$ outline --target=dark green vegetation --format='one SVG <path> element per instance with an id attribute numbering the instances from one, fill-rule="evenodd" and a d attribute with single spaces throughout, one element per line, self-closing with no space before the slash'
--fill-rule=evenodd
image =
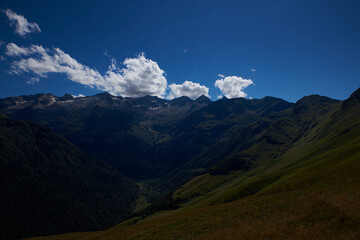
<path id="1" fill-rule="evenodd" d="M 126 178 L 115 169 L 90 157 L 71 143 L 48 128 L 27 122 L 9 119 L 0 114 L 0 187 L 1 191 L 0 200 L 0 239 L 17 239 L 21 237 L 25 237 L 76 231 L 102 229 L 129 216 L 134 206 L 134 201 L 138 194 L 136 185 Z"/>
<path id="2" fill-rule="evenodd" d="M 49 97 L 53 99 L 47 103 L 21 103 L 21 97 L 0 101 L 1 111 L 14 118 L 26 119 L 50 126 L 80 147 L 100 160 L 109 163 L 129 177 L 137 180 L 141 189 L 136 213 L 133 218 L 105 231 L 54 236 L 54 239 L 235 239 L 243 238 L 248 239 L 284 238 L 295 239 L 357 239 L 360 235 L 360 193 L 360 90 L 357 90 L 348 100 L 340 101 L 316 95 L 305 97 L 294 104 L 272 97 L 251 100 L 241 99 L 222 99 L 212 103 L 203 98 L 193 101 L 187 98 L 182 98 L 171 101 L 162 100 L 155 97 L 146 97 L 138 99 L 125 99 L 104 94 L 91 97 L 63 101 L 51 95 L 30 96 L 34 98 Z M 97 140 L 101 146 L 111 146 L 108 150 L 115 151 L 108 155 L 85 147 Z M 144 210 L 146 200 L 155 202 Z M 128 147 L 128 152 L 120 155 Z"/>

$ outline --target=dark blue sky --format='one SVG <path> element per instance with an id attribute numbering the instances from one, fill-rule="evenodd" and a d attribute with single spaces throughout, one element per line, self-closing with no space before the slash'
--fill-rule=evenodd
<path id="1" fill-rule="evenodd" d="M 166 74 L 167 84 L 181 84 L 187 80 L 207 86 L 212 99 L 216 100 L 221 91 L 214 86 L 219 74 L 253 80 L 254 84 L 244 89 L 248 97 L 259 98 L 266 96 L 275 96 L 294 102 L 305 95 L 318 94 L 338 99 L 345 99 L 360 86 L 360 1 L 305 1 L 301 0 L 275 1 L 123 1 L 47 1 L 4 1 L 0 2 L 0 8 L 4 10 L 9 9 L 24 16 L 27 20 L 38 24 L 42 31 L 28 34 L 24 37 L 18 36 L 9 24 L 9 20 L 4 13 L 0 13 L 0 40 L 4 42 L 0 47 L 0 55 L 7 59 L 0 61 L 0 97 L 46 92 L 61 95 L 66 93 L 91 95 L 101 91 L 70 80 L 65 73 L 49 73 L 34 84 L 27 84 L 28 79 L 37 75 L 33 73 L 8 74 L 14 61 L 13 57 L 6 55 L 6 44 L 13 43 L 22 47 L 28 47 L 32 44 L 39 45 L 50 49 L 55 47 L 60 49 L 82 64 L 103 74 L 107 71 L 112 56 L 119 64 L 127 58 L 134 58 L 144 51 L 147 59 L 153 60 Z"/>

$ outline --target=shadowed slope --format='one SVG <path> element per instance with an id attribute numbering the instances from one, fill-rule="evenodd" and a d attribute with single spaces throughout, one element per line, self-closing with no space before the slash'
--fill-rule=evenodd
<path id="1" fill-rule="evenodd" d="M 0 206 L 1 218 L 0 235 L 1 239 L 17 239 L 21 237 L 26 237 L 75 231 L 93 230 L 105 228 L 129 216 L 134 205 L 138 192 L 136 185 L 126 178 L 113 168 L 90 157 L 63 138 L 48 128 L 27 122 L 10 119 L 0 115 Z"/>

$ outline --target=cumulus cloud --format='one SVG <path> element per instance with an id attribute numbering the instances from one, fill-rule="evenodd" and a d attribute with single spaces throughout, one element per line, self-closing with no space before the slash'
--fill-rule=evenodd
<path id="1" fill-rule="evenodd" d="M 101 74 L 96 70 L 80 63 L 69 55 L 58 48 L 50 49 L 46 49 L 41 46 L 36 45 L 32 45 L 28 48 L 24 47 L 20 47 L 13 43 L 8 43 L 6 53 L 8 56 L 21 58 L 12 62 L 11 72 L 15 74 L 19 74 L 23 72 L 32 73 L 40 77 L 47 77 L 47 73 L 64 73 L 72 81 L 108 92 L 114 95 L 120 95 L 124 97 L 140 97 L 148 95 L 164 97 L 167 86 L 167 81 L 164 75 L 165 73 L 156 62 L 146 58 L 144 54 L 140 54 L 134 58 L 127 58 L 123 63 L 123 68 L 119 67 L 113 58 L 106 74 Z"/>
<path id="2" fill-rule="evenodd" d="M 191 81 L 186 81 L 182 84 L 170 84 L 169 87 L 171 91 L 170 92 L 167 98 L 172 99 L 177 98 L 182 96 L 186 96 L 192 99 L 195 99 L 203 95 L 210 97 L 208 93 L 209 92 L 209 88 L 198 83 L 195 83 Z"/>
<path id="3" fill-rule="evenodd" d="M 140 54 L 135 58 L 128 58 L 123 62 L 124 68 L 120 69 L 116 66 L 116 62 L 112 60 L 112 64 L 106 74 L 104 78 L 106 83 L 110 84 L 108 88 L 113 88 L 111 91 L 124 97 L 141 97 L 147 95 L 157 96 L 160 97 L 164 97 L 167 86 L 167 81 L 165 77 L 165 72 L 161 69 L 157 63 L 149 59 L 146 59 L 144 54 Z"/>
<path id="4" fill-rule="evenodd" d="M 5 10 L 2 10 L 10 20 L 10 25 L 15 27 L 15 33 L 22 37 L 29 33 L 36 32 L 41 32 L 41 30 L 38 25 L 37 23 L 28 22 L 28 20 L 23 16 L 16 13 L 9 9 Z"/>
<path id="5" fill-rule="evenodd" d="M 250 68 L 251 73 L 252 72 L 256 72 L 256 69 L 254 68 Z"/>
<path id="6" fill-rule="evenodd" d="M 243 79 L 242 77 L 234 76 L 228 76 L 221 79 L 216 80 L 215 85 L 215 87 L 219 88 L 221 90 L 222 94 L 226 96 L 228 98 L 232 98 L 245 97 L 248 95 L 244 92 L 244 88 L 245 88 L 255 83 L 250 79 Z"/>

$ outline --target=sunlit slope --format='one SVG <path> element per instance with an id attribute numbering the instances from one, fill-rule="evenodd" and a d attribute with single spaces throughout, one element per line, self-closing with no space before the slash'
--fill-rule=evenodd
<path id="1" fill-rule="evenodd" d="M 78 233 L 48 237 L 44 239 L 285 239 L 360 239 L 360 105 L 358 100 L 359 90 L 343 103 L 336 104 L 320 118 L 313 119 L 317 124 L 310 124 L 307 129 L 296 141 L 292 142 L 281 155 L 275 158 L 259 160 L 260 166 L 248 170 L 240 169 L 224 175 L 214 175 L 206 174 L 193 179 L 174 192 L 173 198 L 182 200 L 180 209 L 155 214 L 139 221 L 134 219 L 104 231 L 89 233 Z M 267 145 L 261 142 L 246 151 L 255 151 Z"/>
<path id="2" fill-rule="evenodd" d="M 345 182 L 353 180 L 359 174 L 358 162 L 360 150 L 360 128 L 359 124 L 360 108 L 359 104 L 348 109 L 342 109 L 342 105 L 336 104 L 333 110 L 329 111 L 314 125 L 310 125 L 310 130 L 304 132 L 299 140 L 290 145 L 277 159 L 262 157 L 259 166 L 248 171 L 241 170 L 225 175 L 213 175 L 207 174 L 196 178 L 187 183 L 176 192 L 174 196 L 176 198 L 190 199 L 197 205 L 208 205 L 226 202 L 251 195 L 255 194 L 259 195 L 305 188 L 310 188 L 317 189 L 346 186 Z M 264 154 L 264 149 L 269 148 L 269 144 L 263 142 L 244 151 L 250 153 Z M 272 129 L 272 134 L 279 134 L 276 130 Z"/>

